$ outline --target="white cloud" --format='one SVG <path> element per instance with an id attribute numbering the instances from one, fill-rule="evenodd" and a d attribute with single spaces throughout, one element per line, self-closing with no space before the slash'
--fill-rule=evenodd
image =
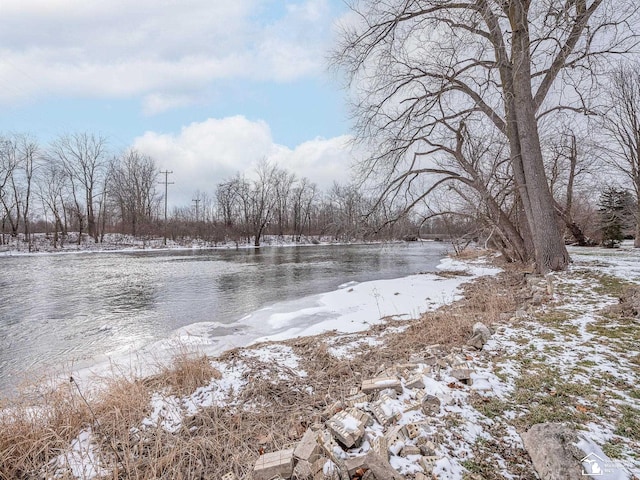
<path id="1" fill-rule="evenodd" d="M 324 50 L 330 38 L 333 13 L 328 0 L 293 0 L 283 5 L 282 0 L 236 0 L 228 2 L 205 0 L 188 0 L 160 2 L 154 0 L 91 2 L 75 0 L 3 0 L 0 28 L 0 102 L 6 103 L 54 95 L 88 95 L 116 98 L 145 97 L 143 107 L 148 115 L 184 104 L 185 99 L 204 94 L 218 80 L 287 81 L 317 74 L 323 70 Z"/>
<path id="2" fill-rule="evenodd" d="M 349 181 L 350 166 L 353 156 L 350 147 L 350 137 L 346 135 L 328 139 L 319 138 L 305 142 L 292 149 L 274 143 L 269 126 L 264 121 L 251 121 L 242 116 L 234 116 L 221 119 L 211 119 L 183 127 L 179 134 L 162 134 L 149 131 L 134 141 L 134 148 L 154 158 L 161 170 L 174 171 L 169 180 L 176 182 L 171 187 L 169 199 L 173 205 L 190 205 L 194 192 L 200 191 L 213 196 L 217 184 L 237 174 L 250 171 L 263 159 L 275 162 L 282 168 L 294 173 L 299 177 L 307 177 L 322 189 L 328 189 L 334 181 L 345 183 Z"/>

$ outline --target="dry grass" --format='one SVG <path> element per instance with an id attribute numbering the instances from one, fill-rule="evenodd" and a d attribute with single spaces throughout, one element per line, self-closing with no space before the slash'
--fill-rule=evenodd
<path id="1" fill-rule="evenodd" d="M 184 349 L 172 360 L 171 364 L 164 366 L 159 374 L 145 379 L 145 382 L 149 387 L 157 389 L 163 388 L 168 389 L 173 393 L 177 395 L 185 395 L 191 393 L 200 387 L 207 385 L 211 379 L 220 379 L 222 374 L 212 366 L 209 358 L 202 354 L 193 354 Z"/>
<path id="2" fill-rule="evenodd" d="M 190 479 L 219 478 L 231 470 L 241 479 L 249 478 L 252 465 L 260 452 L 280 449 L 299 439 L 309 425 L 325 420 L 329 414 L 327 408 L 345 397 L 350 388 L 368 377 L 376 374 L 381 365 L 402 361 L 435 342 L 450 347 L 466 341 L 475 322 L 495 323 L 503 312 L 512 312 L 517 308 L 513 294 L 521 277 L 503 273 L 493 278 L 481 279 L 466 287 L 464 300 L 425 315 L 418 321 L 380 325 L 355 338 L 384 338 L 385 345 L 370 346 L 366 343 L 359 344 L 351 359 L 337 359 L 329 349 L 342 338 L 331 333 L 284 342 L 301 358 L 300 367 L 309 373 L 304 379 L 281 365 L 271 365 L 243 354 L 243 350 L 232 350 L 221 356 L 220 361 L 229 364 L 240 361 L 247 368 L 246 385 L 230 406 L 202 408 L 193 417 L 185 418 L 178 432 L 170 433 L 159 427 L 140 428 L 141 421 L 150 414 L 150 400 L 153 392 L 161 391 L 178 396 L 188 395 L 221 375 L 204 356 L 180 355 L 170 367 L 153 377 L 141 381 L 123 378 L 105 378 L 101 391 L 88 397 L 88 405 L 74 383 L 66 384 L 43 396 L 35 409 L 32 401 L 14 404 L 0 416 L 0 480 L 51 478 L 56 471 L 55 460 L 69 449 L 70 442 L 84 429 L 90 428 L 99 447 L 101 462 L 111 473 L 109 479 Z M 386 328 L 407 326 L 403 333 L 387 333 Z"/>

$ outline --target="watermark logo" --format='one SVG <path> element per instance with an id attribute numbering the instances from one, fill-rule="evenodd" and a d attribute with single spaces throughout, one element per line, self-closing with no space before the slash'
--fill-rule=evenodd
<path id="1" fill-rule="evenodd" d="M 600 476 L 604 475 L 605 461 L 594 453 L 590 453 L 581 460 L 583 467 L 582 476 Z"/>

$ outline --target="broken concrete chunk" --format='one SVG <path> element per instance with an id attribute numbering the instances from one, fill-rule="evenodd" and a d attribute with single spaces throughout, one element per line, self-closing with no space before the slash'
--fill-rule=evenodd
<path id="1" fill-rule="evenodd" d="M 376 438 L 371 442 L 373 451 L 379 456 L 387 461 L 389 460 L 389 455 L 388 442 L 386 437 L 382 436 Z"/>
<path id="2" fill-rule="evenodd" d="M 472 383 L 471 375 L 473 372 L 473 370 L 466 368 L 456 368 L 451 370 L 450 374 L 462 383 L 469 385 L 473 384 Z"/>
<path id="3" fill-rule="evenodd" d="M 402 411 L 403 413 L 407 413 L 412 411 L 416 411 L 421 409 L 422 405 L 420 401 L 414 401 L 412 402 L 404 403 Z"/>
<path id="4" fill-rule="evenodd" d="M 336 414 L 338 412 L 344 409 L 345 405 L 340 401 L 336 401 L 331 405 L 326 408 L 325 409 L 322 413 L 323 418 L 329 418 Z"/>
<path id="5" fill-rule="evenodd" d="M 422 377 L 422 375 L 414 375 L 406 381 L 405 385 L 407 388 L 416 389 L 424 389 L 425 387 Z"/>
<path id="6" fill-rule="evenodd" d="M 221 479 L 222 480 L 237 480 L 237 478 L 234 472 L 228 472 L 228 473 L 222 476 Z"/>
<path id="7" fill-rule="evenodd" d="M 401 457 L 406 457 L 410 455 L 421 455 L 421 451 L 419 447 L 412 445 L 405 445 L 402 449 L 400 453 Z"/>
<path id="8" fill-rule="evenodd" d="M 353 407 L 346 410 L 346 412 L 363 423 L 365 426 L 369 426 L 373 425 L 373 419 L 370 414 L 356 407 Z"/>
<path id="9" fill-rule="evenodd" d="M 372 470 L 367 470 L 363 475 L 361 478 L 361 480 L 378 480 Z"/>
<path id="10" fill-rule="evenodd" d="M 288 480 L 292 476 L 294 464 L 293 449 L 288 449 L 265 454 L 259 457 L 254 466 L 253 475 L 254 480 L 269 480 L 278 475 Z"/>
<path id="11" fill-rule="evenodd" d="M 302 460 L 298 460 L 295 465 L 293 473 L 293 477 L 297 480 L 313 480 L 312 463 Z"/>
<path id="12" fill-rule="evenodd" d="M 431 395 L 425 395 L 421 400 L 421 407 L 424 414 L 428 416 L 435 415 L 440 413 L 441 403 L 440 399 L 438 397 Z"/>
<path id="13" fill-rule="evenodd" d="M 362 458 L 368 469 L 367 473 L 364 478 L 380 480 L 403 480 L 404 477 L 397 472 L 389 465 L 388 461 L 382 458 L 371 451 L 370 451 Z M 365 477 L 368 473 L 369 477 Z"/>
<path id="14" fill-rule="evenodd" d="M 307 430 L 294 450 L 294 457 L 299 460 L 312 463 L 320 456 L 321 450 L 317 440 L 317 435 L 312 429 L 307 429 Z"/>
<path id="15" fill-rule="evenodd" d="M 421 454 L 426 457 L 435 456 L 436 446 L 432 441 L 428 440 L 427 440 L 419 446 Z"/>
<path id="16" fill-rule="evenodd" d="M 420 373 L 421 375 L 430 377 L 433 375 L 434 371 L 433 366 L 429 365 L 428 365 L 421 369 Z"/>
<path id="17" fill-rule="evenodd" d="M 359 392 L 354 395 L 345 398 L 344 402 L 347 406 L 354 407 L 356 404 L 365 403 L 369 401 L 369 396 L 363 392 Z"/>
<path id="18" fill-rule="evenodd" d="M 365 432 L 365 423 L 352 415 L 348 411 L 343 411 L 338 413 L 328 420 L 326 425 L 336 439 L 347 448 L 351 448 L 360 444 Z"/>
<path id="19" fill-rule="evenodd" d="M 427 474 L 431 473 L 436 463 L 439 459 L 439 457 L 435 456 L 422 456 L 419 461 L 420 465 Z"/>
<path id="20" fill-rule="evenodd" d="M 349 391 L 348 396 L 350 397 L 358 394 L 360 391 L 358 387 L 351 387 Z"/>
<path id="21" fill-rule="evenodd" d="M 421 472 L 417 472 L 414 476 L 414 480 L 429 480 L 429 479 L 425 474 Z"/>
<path id="22" fill-rule="evenodd" d="M 362 384 L 362 391 L 367 394 L 377 392 L 382 390 L 391 388 L 392 389 L 399 393 L 402 393 L 402 386 L 400 381 L 397 377 L 393 376 L 387 376 L 385 377 L 378 377 L 370 379 L 364 380 Z"/>
<path id="23" fill-rule="evenodd" d="M 313 480 L 339 480 L 339 475 L 338 470 L 335 466 L 329 459 L 325 458 L 320 458 L 312 464 Z"/>
<path id="24" fill-rule="evenodd" d="M 372 402 L 369 406 L 371 411 L 380 424 L 386 426 L 394 422 L 395 418 L 393 408 L 391 403 L 392 399 L 388 396 L 383 394 L 378 401 Z"/>
<path id="25" fill-rule="evenodd" d="M 403 446 L 406 439 L 407 441 L 408 435 L 405 426 L 394 426 L 387 431 L 384 435 L 387 441 L 388 447 L 391 452 L 394 448 L 399 450 L 398 445 L 400 442 Z"/>
<path id="26" fill-rule="evenodd" d="M 432 344 L 434 345 L 427 346 L 425 349 L 430 355 L 439 356 L 444 354 L 445 350 L 443 346 L 439 344 Z"/>
<path id="27" fill-rule="evenodd" d="M 333 456 L 335 448 L 339 448 L 337 443 L 334 438 L 327 430 L 322 430 L 317 433 L 317 442 L 321 448 L 328 456 Z"/>
<path id="28" fill-rule="evenodd" d="M 349 458 L 345 460 L 345 466 L 348 471 L 350 479 L 355 475 L 356 475 L 356 471 L 361 470 L 368 469 L 366 462 L 369 457 L 362 456 L 355 457 Z"/>
<path id="29" fill-rule="evenodd" d="M 456 367 L 465 366 L 466 368 L 467 364 L 466 359 L 461 356 L 462 355 L 455 354 L 451 354 L 449 355 L 448 355 L 444 358 L 448 364 L 452 367 Z"/>
<path id="30" fill-rule="evenodd" d="M 420 427 L 418 425 L 414 424 L 407 424 L 406 427 L 407 434 L 409 438 L 410 439 L 414 439 L 420 435 L 421 431 Z"/>

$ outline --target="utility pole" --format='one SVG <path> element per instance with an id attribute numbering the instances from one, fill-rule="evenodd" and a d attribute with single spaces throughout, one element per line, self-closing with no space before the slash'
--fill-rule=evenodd
<path id="1" fill-rule="evenodd" d="M 174 182 L 168 182 L 168 175 L 173 173 L 173 171 L 167 171 L 160 171 L 160 174 L 164 174 L 165 178 L 164 182 L 160 182 L 160 184 L 164 184 L 165 188 L 164 203 L 164 244 L 166 247 L 167 237 L 167 202 L 168 184 L 174 184 Z"/>
<path id="2" fill-rule="evenodd" d="M 199 202 L 202 200 L 199 198 L 191 200 L 195 203 L 196 217 L 196 222 L 200 221 L 199 220 Z"/>

